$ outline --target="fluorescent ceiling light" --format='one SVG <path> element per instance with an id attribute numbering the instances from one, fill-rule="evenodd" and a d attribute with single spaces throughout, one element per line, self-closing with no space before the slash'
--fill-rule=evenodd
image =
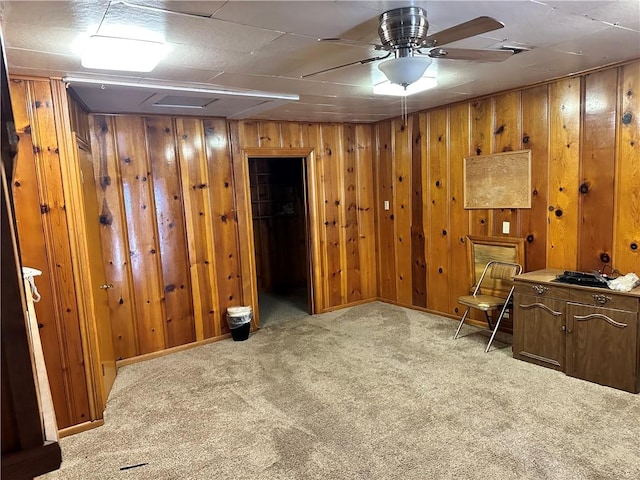
<path id="1" fill-rule="evenodd" d="M 104 86 L 105 88 L 109 86 L 139 88 L 158 90 L 195 93 L 223 96 L 223 95 L 241 97 L 252 97 L 281 100 L 294 101 L 299 101 L 299 95 L 295 94 L 284 94 L 249 90 L 245 91 L 239 90 L 228 90 L 208 88 L 190 87 L 185 87 L 168 85 L 145 83 L 126 82 L 107 80 L 97 78 L 63 77 L 62 81 L 68 84 L 90 84 Z"/>
<path id="2" fill-rule="evenodd" d="M 390 82 L 405 87 L 417 81 L 421 78 L 432 61 L 430 57 L 403 56 L 387 60 L 379 64 L 379 69 L 383 72 Z"/>
<path id="3" fill-rule="evenodd" d="M 91 35 L 82 47 L 81 56 L 81 63 L 83 67 L 93 69 L 145 72 L 151 72 L 167 54 L 169 50 L 168 46 L 160 42 L 98 35 Z"/>
<path id="4" fill-rule="evenodd" d="M 406 96 L 421 92 L 436 87 L 437 85 L 437 79 L 434 77 L 428 76 L 424 76 L 406 87 L 406 88 L 398 84 L 392 83 L 388 80 L 382 82 L 373 86 L 373 93 L 379 95 L 402 96 Z"/>

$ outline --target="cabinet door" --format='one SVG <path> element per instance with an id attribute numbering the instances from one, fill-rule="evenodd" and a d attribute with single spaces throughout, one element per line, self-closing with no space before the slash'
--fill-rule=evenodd
<path id="1" fill-rule="evenodd" d="M 578 378 L 632 392 L 637 393 L 637 357 L 638 325 L 637 312 L 632 312 L 568 303 L 567 308 L 567 374 Z"/>
<path id="2" fill-rule="evenodd" d="M 565 371 L 565 317 L 566 301 L 549 298 L 543 298 L 516 293 L 514 299 L 513 356 L 515 358 L 562 371 Z"/>

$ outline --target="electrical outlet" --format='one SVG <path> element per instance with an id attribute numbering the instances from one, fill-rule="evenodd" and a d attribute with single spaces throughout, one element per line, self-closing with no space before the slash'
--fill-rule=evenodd
<path id="1" fill-rule="evenodd" d="M 387 200 L 385 200 L 384 203 L 384 210 L 389 210 L 390 208 L 390 202 Z"/>
<path id="2" fill-rule="evenodd" d="M 510 232 L 510 222 L 505 221 L 505 222 L 502 223 L 502 233 L 505 234 L 509 234 Z"/>

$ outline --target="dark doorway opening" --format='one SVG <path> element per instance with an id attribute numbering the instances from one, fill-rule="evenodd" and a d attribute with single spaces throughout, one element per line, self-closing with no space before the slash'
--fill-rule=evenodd
<path id="1" fill-rule="evenodd" d="M 293 157 L 249 157 L 249 174 L 254 238 L 259 309 L 261 326 L 288 319 L 303 317 L 311 313 L 311 301 L 308 230 L 307 225 L 307 199 L 305 158 Z"/>

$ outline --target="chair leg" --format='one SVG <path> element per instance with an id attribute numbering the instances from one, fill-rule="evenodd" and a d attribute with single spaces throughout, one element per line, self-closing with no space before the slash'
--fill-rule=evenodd
<path id="1" fill-rule="evenodd" d="M 489 311 L 485 311 L 486 322 L 487 322 L 489 330 L 490 329 L 494 328 L 493 327 L 491 323 L 491 318 L 489 314 Z"/>
<path id="2" fill-rule="evenodd" d="M 513 291 L 513 288 L 504 304 L 496 321 L 496 323 L 493 329 L 492 334 L 485 350 L 485 353 L 488 353 L 498 330 L 500 323 L 508 307 L 509 302 L 510 302 Z"/>
<path id="3" fill-rule="evenodd" d="M 458 336 L 462 326 L 470 310 L 470 307 L 467 307 L 459 323 L 458 327 L 454 336 L 454 339 L 457 339 Z"/>

